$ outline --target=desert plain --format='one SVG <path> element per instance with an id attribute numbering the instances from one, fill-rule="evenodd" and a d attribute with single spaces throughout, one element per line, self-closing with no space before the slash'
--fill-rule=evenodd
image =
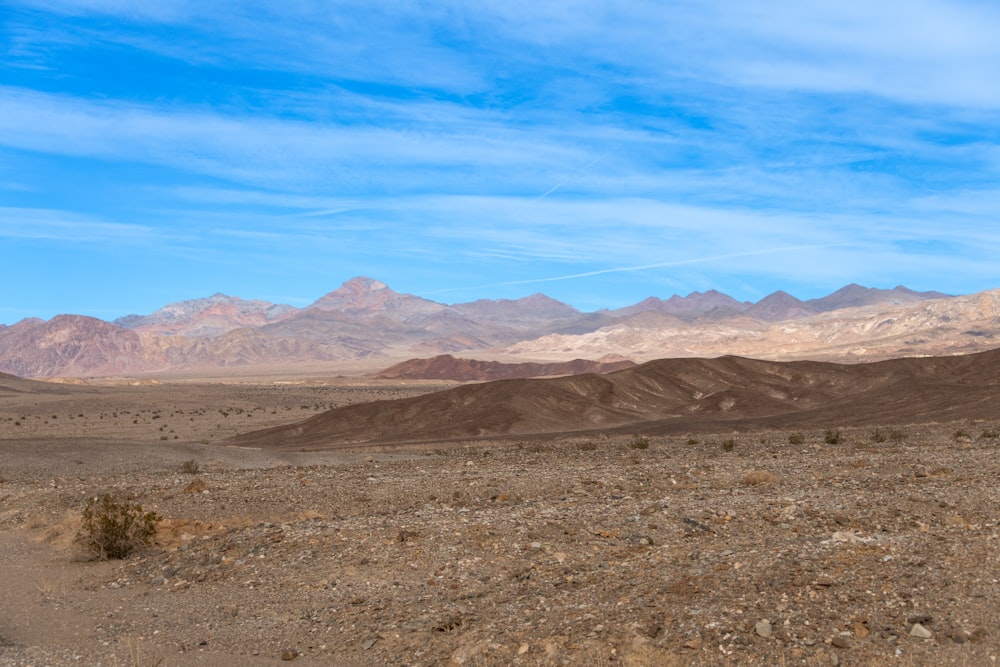
<path id="1" fill-rule="evenodd" d="M 452 382 L 303 376 L 122 378 L 60 383 L 0 378 L 0 665 L 995 665 L 1000 651 L 1000 419 L 990 377 L 970 395 L 960 381 L 941 384 L 927 401 L 933 408 L 950 390 L 968 410 L 878 410 L 833 397 L 802 415 L 661 421 L 653 425 L 595 422 L 607 417 L 569 405 L 558 423 L 500 434 L 462 429 L 434 438 L 358 437 L 368 413 L 327 412 L 345 406 L 394 405 L 446 395 L 510 410 L 512 394 L 546 407 L 536 384 L 506 384 L 506 393 L 454 393 Z M 85 500 L 109 491 L 164 517 L 150 546 L 121 561 L 87 561 L 74 541 Z M 313 431 L 344 413 L 351 437 L 326 447 Z M 299 446 L 286 429 L 302 429 L 314 435 Z M 248 436 L 273 427 L 283 436 Z M 623 394 L 621 381 L 602 391 Z"/>

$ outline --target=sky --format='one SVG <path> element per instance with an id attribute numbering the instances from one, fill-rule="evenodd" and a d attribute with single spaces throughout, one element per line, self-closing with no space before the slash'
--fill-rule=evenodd
<path id="1" fill-rule="evenodd" d="M 715 289 L 753 302 L 780 288 L 802 299 L 823 296 L 849 283 L 963 294 L 1000 287 L 1000 4 L 985 0 L 723 2 L 719 0 L 407 1 L 0 0 L 0 323 L 73 312 L 108 319 L 218 293 L 303 307 L 355 276 L 371 276 L 395 289 L 446 303 L 544 293 L 584 310 L 625 306 L 644 298 Z"/>

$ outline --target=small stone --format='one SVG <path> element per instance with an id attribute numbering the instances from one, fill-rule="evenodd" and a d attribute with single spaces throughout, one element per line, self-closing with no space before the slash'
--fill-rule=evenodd
<path id="1" fill-rule="evenodd" d="M 923 639 L 929 639 L 933 636 L 932 632 L 919 623 L 915 623 L 912 627 L 910 633 L 911 636 Z"/>
<path id="2" fill-rule="evenodd" d="M 770 622 L 766 620 L 760 620 L 755 625 L 755 630 L 758 635 L 764 638 L 770 638 L 772 635 L 772 626 Z"/>
<path id="3" fill-rule="evenodd" d="M 365 640 L 362 644 L 363 650 L 370 650 L 375 644 L 378 640 L 378 638 L 373 637 Z"/>
<path id="4" fill-rule="evenodd" d="M 529 545 L 531 549 L 538 550 L 542 549 L 542 545 L 541 543 L 536 541 L 537 542 L 533 542 Z"/>
<path id="5" fill-rule="evenodd" d="M 282 650 L 280 656 L 282 661 L 290 661 L 296 659 L 298 656 L 298 652 L 295 648 L 291 647 L 287 647 Z"/>
<path id="6" fill-rule="evenodd" d="M 850 648 L 851 644 L 850 638 L 842 635 L 835 635 L 831 641 L 831 645 L 837 648 L 845 649 Z"/>
<path id="7" fill-rule="evenodd" d="M 526 643 L 522 643 L 517 650 L 517 654 L 519 655 L 523 655 L 528 652 L 530 646 Z"/>
<path id="8" fill-rule="evenodd" d="M 697 650 L 701 649 L 703 645 L 703 641 L 700 636 L 696 636 L 685 642 L 684 647 L 690 649 Z"/>

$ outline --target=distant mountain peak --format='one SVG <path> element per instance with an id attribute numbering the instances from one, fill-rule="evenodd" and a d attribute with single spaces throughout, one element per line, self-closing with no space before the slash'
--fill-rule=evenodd
<path id="1" fill-rule="evenodd" d="M 309 308 L 314 309 L 365 315 L 374 315 L 388 313 L 402 313 L 408 315 L 427 314 L 439 311 L 446 307 L 441 304 L 414 295 L 398 293 L 389 288 L 387 284 L 371 278 L 360 276 L 348 280 L 339 287 L 316 300 Z"/>
<path id="2" fill-rule="evenodd" d="M 378 291 L 388 289 L 388 284 L 372 278 L 361 276 L 357 276 L 344 282 L 340 289 Z"/>

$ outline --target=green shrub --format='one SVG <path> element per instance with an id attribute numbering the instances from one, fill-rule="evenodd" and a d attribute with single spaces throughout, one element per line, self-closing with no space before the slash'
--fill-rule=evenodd
<path id="1" fill-rule="evenodd" d="M 80 545 L 91 560 L 125 559 L 135 550 L 148 545 L 155 532 L 161 517 L 154 512 L 145 512 L 139 504 L 117 499 L 109 492 L 100 497 L 89 498 L 83 510 L 81 527 L 76 537 L 76 542 Z"/>
<path id="2" fill-rule="evenodd" d="M 824 438 L 824 442 L 827 444 L 840 444 L 842 441 L 842 436 L 840 431 L 826 430 Z"/>
<path id="3" fill-rule="evenodd" d="M 965 439 L 969 439 L 971 436 L 965 429 L 959 429 L 954 432 L 953 437 L 956 440 Z"/>
<path id="4" fill-rule="evenodd" d="M 805 441 L 805 436 L 801 433 L 793 433 L 788 436 L 788 440 L 789 444 L 794 445 L 802 445 Z"/>
<path id="5" fill-rule="evenodd" d="M 723 440 L 721 444 L 721 448 L 726 452 L 730 452 L 734 450 L 736 446 L 736 441 L 732 438 L 728 438 L 730 439 Z"/>

